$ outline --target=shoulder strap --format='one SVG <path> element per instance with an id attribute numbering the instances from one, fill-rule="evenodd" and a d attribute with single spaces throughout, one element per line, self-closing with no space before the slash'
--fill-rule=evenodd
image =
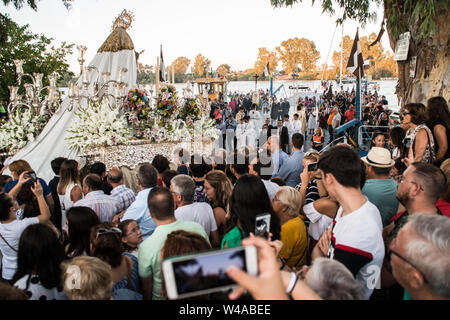
<path id="1" fill-rule="evenodd" d="M 17 253 L 19 251 L 17 250 L 9 244 L 6 240 L 2 235 L 0 232 L 0 236 L 5 243 L 15 252 Z"/>
<path id="2" fill-rule="evenodd" d="M 127 288 L 130 289 L 131 289 L 132 273 L 132 268 L 129 261 L 130 259 L 132 259 L 125 255 L 126 259 L 127 271 Z"/>

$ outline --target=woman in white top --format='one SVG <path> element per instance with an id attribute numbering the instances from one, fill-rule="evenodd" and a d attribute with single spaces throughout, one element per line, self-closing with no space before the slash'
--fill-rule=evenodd
<path id="1" fill-rule="evenodd" d="M 46 223 L 50 218 L 50 211 L 43 194 L 43 190 L 39 180 L 37 181 L 31 189 L 37 199 L 40 212 L 40 215 L 36 217 L 19 220 L 16 219 L 16 212 L 19 207 L 15 199 L 15 197 L 19 192 L 23 185 L 30 180 L 27 172 L 23 172 L 20 176 L 16 185 L 8 194 L 0 194 L 0 250 L 2 254 L 2 278 L 6 280 L 12 280 L 17 268 L 17 255 L 20 237 L 23 231 L 30 225 L 38 223 Z"/>
<path id="2" fill-rule="evenodd" d="M 61 225 L 63 229 L 67 231 L 66 220 L 67 222 L 66 214 L 67 210 L 71 208 L 75 202 L 83 198 L 82 190 L 80 182 L 79 173 L 79 165 L 77 161 L 73 160 L 65 160 L 62 164 L 60 168 L 60 178 L 59 182 L 57 186 L 57 191 L 59 198 L 61 206 L 61 213 L 62 218 Z"/>

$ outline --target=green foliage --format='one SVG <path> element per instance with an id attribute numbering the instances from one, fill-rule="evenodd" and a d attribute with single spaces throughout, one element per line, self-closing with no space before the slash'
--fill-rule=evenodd
<path id="1" fill-rule="evenodd" d="M 25 73 L 42 73 L 44 76 L 42 85 L 47 86 L 49 83 L 47 76 L 56 71 L 62 79 L 69 76 L 75 76 L 69 70 L 69 66 L 66 60 L 67 56 L 72 53 L 73 44 L 68 44 L 64 41 L 58 48 L 51 44 L 54 39 L 48 38 L 43 35 L 34 34 L 28 29 L 28 25 L 23 26 L 19 26 L 7 16 L 0 14 L 0 94 L 0 101 L 9 100 L 9 91 L 8 86 L 18 85 L 17 82 L 16 69 L 13 60 L 19 59 L 24 60 L 23 69 Z M 24 77 L 21 83 L 32 82 L 28 77 Z M 21 88 L 20 94 L 23 94 L 23 88 Z"/>
<path id="2" fill-rule="evenodd" d="M 17 10 L 18 10 L 22 9 L 25 3 L 31 8 L 36 11 L 37 9 L 37 1 L 40 1 L 38 0 L 2 0 L 4 4 L 5 5 L 9 5 L 11 2 Z M 68 9 L 69 9 L 72 7 L 71 2 L 74 0 L 62 0 L 63 5 Z"/>
<path id="3" fill-rule="evenodd" d="M 411 27 L 410 23 L 417 24 L 420 29 L 420 37 L 422 39 L 431 35 L 436 31 L 436 22 L 437 16 L 441 10 L 448 10 L 449 6 L 448 0 L 384 0 L 385 8 L 385 16 L 391 33 L 396 39 L 402 33 L 408 31 Z M 357 21 L 363 25 L 369 21 L 375 22 L 376 17 L 376 13 L 370 11 L 370 4 L 375 3 L 378 7 L 382 0 L 321 0 L 321 5 L 324 13 L 335 14 L 333 3 L 344 9 L 343 17 L 337 19 L 337 23 L 341 23 L 349 18 Z M 296 3 L 304 2 L 301 0 L 270 0 L 273 7 L 291 6 Z M 311 0 L 313 5 L 317 0 Z"/>
<path id="4" fill-rule="evenodd" d="M 343 17 L 338 17 L 337 21 L 335 21 L 339 24 L 348 19 L 352 19 L 360 22 L 364 26 L 368 22 L 373 22 L 377 19 L 377 15 L 375 11 L 370 11 L 370 3 L 376 3 L 378 7 L 382 0 L 321 0 L 322 13 L 329 13 L 330 15 L 334 15 L 335 11 L 333 7 L 333 3 L 336 3 L 339 7 L 344 8 Z M 304 0 L 270 0 L 273 7 L 291 6 L 296 3 L 300 3 Z M 316 0 L 311 0 L 313 6 L 315 4 Z"/>

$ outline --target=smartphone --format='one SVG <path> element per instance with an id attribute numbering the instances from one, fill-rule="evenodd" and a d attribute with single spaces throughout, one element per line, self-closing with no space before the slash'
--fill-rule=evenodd
<path id="1" fill-rule="evenodd" d="M 181 299 L 226 290 L 237 287 L 237 285 L 226 273 L 228 266 L 234 266 L 239 268 L 254 276 L 258 275 L 257 249 L 253 246 L 246 246 L 226 249 L 210 251 L 202 253 L 173 257 L 166 259 L 162 262 L 162 268 L 168 299 Z"/>
<path id="2" fill-rule="evenodd" d="M 255 221 L 255 236 L 263 237 L 263 238 L 267 239 L 269 238 L 270 226 L 271 214 L 269 213 L 264 213 L 256 216 Z"/>
<path id="3" fill-rule="evenodd" d="M 403 154 L 402 156 L 403 158 L 407 158 L 409 155 L 409 151 L 411 143 L 411 138 L 407 137 L 409 138 L 405 138 L 403 141 L 404 146 L 403 150 Z"/>
<path id="4" fill-rule="evenodd" d="M 309 172 L 316 171 L 318 168 L 318 162 L 312 162 L 314 163 L 309 163 L 308 166 L 308 170 Z"/>
<path id="5" fill-rule="evenodd" d="M 37 177 L 35 173 L 36 172 L 29 172 L 28 174 L 31 179 L 31 180 L 34 184 L 37 180 Z"/>

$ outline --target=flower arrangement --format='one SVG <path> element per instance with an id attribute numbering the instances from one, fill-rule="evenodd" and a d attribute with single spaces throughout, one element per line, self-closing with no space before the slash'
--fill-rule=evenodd
<path id="1" fill-rule="evenodd" d="M 50 114 L 46 113 L 37 116 L 28 108 L 24 109 L 20 108 L 16 108 L 15 111 L 10 114 L 10 119 L 5 122 L 1 123 L 0 130 L 0 148 L 10 153 L 14 153 L 26 146 L 28 142 L 32 142 L 40 134 L 50 118 Z"/>
<path id="2" fill-rule="evenodd" d="M 78 147 L 82 150 L 86 150 L 90 147 L 99 146 L 112 146 L 126 143 L 132 136 L 131 131 L 127 126 L 127 120 L 124 115 L 119 116 L 109 108 L 107 99 L 103 99 L 97 106 L 91 103 L 89 108 L 83 109 L 75 113 L 78 117 L 73 121 L 71 126 L 68 131 L 70 135 L 65 139 L 69 141 L 69 145 L 72 149 Z"/>
<path id="3" fill-rule="evenodd" d="M 168 126 L 173 119 L 176 117 L 179 104 L 177 93 L 175 87 L 171 85 L 166 85 L 161 88 L 161 92 L 158 97 L 154 111 L 155 111 L 158 118 L 158 123 L 157 121 L 158 126 L 163 127 Z"/>
<path id="4" fill-rule="evenodd" d="M 193 122 L 199 120 L 202 114 L 202 110 L 200 105 L 195 98 L 186 98 L 183 103 L 182 107 L 179 108 L 179 112 L 177 116 L 177 119 L 184 119 L 188 125 L 192 126 Z"/>
<path id="5" fill-rule="evenodd" d="M 149 99 L 145 90 L 133 89 L 128 92 L 127 99 L 123 106 L 123 111 L 128 123 L 136 127 L 146 127 L 149 117 L 150 108 Z"/>

